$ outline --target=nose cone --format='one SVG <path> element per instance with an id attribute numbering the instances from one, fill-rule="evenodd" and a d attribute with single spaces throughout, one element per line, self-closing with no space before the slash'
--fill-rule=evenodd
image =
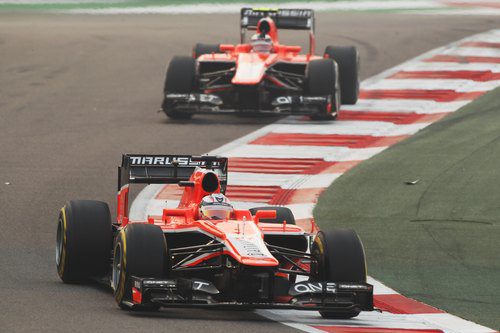
<path id="1" fill-rule="evenodd" d="M 237 67 L 235 75 L 232 80 L 232 83 L 236 85 L 253 85 L 257 84 L 261 82 L 266 71 L 266 64 L 265 59 L 263 59 L 256 53 L 240 53 L 238 57 Z"/>
<path id="2" fill-rule="evenodd" d="M 232 257 L 244 265 L 250 266 L 275 267 L 279 265 L 279 261 L 271 254 L 264 242 L 262 232 L 253 221 L 233 221 L 223 222 L 217 223 L 217 228 L 225 234 L 225 239 L 226 247 Z"/>

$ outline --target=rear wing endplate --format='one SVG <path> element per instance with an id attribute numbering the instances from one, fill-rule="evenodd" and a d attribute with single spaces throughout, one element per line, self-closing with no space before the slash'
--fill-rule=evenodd
<path id="1" fill-rule="evenodd" d="M 221 187 L 221 192 L 224 193 L 227 183 L 227 173 L 228 159 L 224 157 L 203 155 L 205 156 L 177 155 L 150 155 L 124 154 L 122 157 L 122 163 L 118 170 L 118 192 L 124 186 L 132 183 L 147 184 L 176 184 L 189 180 L 196 167 L 208 169 L 216 173 L 219 179 Z"/>

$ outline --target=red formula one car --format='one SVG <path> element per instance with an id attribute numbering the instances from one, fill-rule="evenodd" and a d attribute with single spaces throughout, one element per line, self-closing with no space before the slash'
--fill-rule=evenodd
<path id="1" fill-rule="evenodd" d="M 192 57 L 173 57 L 168 68 L 165 81 L 162 109 L 168 117 L 176 119 L 188 119 L 195 113 L 222 113 L 235 112 L 308 115 L 314 119 L 335 119 L 341 104 L 356 104 L 359 92 L 359 56 L 355 46 L 344 47 L 328 46 L 322 56 L 315 55 L 314 12 L 308 9 L 280 9 L 276 10 L 244 8 L 241 11 L 241 44 L 235 45 L 221 44 L 217 45 L 197 44 L 194 48 Z M 309 53 L 301 54 L 301 46 L 279 44 L 278 29 L 309 30 Z M 247 43 L 245 37 L 247 29 L 256 30 L 256 34 Z"/>
<path id="2" fill-rule="evenodd" d="M 111 222 L 109 209 L 106 203 L 86 200 L 70 201 L 61 209 L 58 222 L 56 259 L 58 273 L 63 282 L 80 282 L 94 279 L 105 280 L 112 286 L 117 303 L 122 309 L 157 309 L 161 307 L 232 307 L 319 310 L 324 318 L 348 318 L 356 316 L 363 310 L 373 310 L 373 286 L 366 283 L 366 270 L 363 246 L 356 233 L 351 230 L 320 231 L 315 236 L 305 233 L 303 229 L 297 226 L 290 210 L 284 207 L 259 207 L 248 210 L 234 209 L 224 194 L 227 182 L 227 159 L 213 156 L 124 155 L 119 170 L 117 221 Z M 164 208 L 162 216 L 150 216 L 144 221 L 129 220 L 129 187 L 130 183 L 155 184 L 177 184 L 185 189 L 177 209 Z"/>

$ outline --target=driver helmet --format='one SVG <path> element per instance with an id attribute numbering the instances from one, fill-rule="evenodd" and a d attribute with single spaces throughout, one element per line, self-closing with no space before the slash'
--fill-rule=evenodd
<path id="1" fill-rule="evenodd" d="M 211 194 L 204 197 L 203 198 L 200 204 L 199 211 L 201 219 L 208 219 L 225 220 L 229 219 L 234 209 L 230 202 L 228 198 L 222 194 L 218 193 L 216 194 Z"/>
<path id="2" fill-rule="evenodd" d="M 252 36 L 250 43 L 252 47 L 253 50 L 258 53 L 270 53 L 273 47 L 273 43 L 271 38 L 269 35 L 265 34 L 256 34 Z"/>

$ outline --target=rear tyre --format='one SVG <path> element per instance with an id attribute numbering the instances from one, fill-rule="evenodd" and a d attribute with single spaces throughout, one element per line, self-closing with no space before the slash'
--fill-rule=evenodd
<path id="1" fill-rule="evenodd" d="M 250 209 L 250 213 L 254 216 L 256 212 L 260 210 L 276 210 L 276 218 L 272 219 L 265 219 L 259 220 L 264 223 L 269 223 L 282 224 L 284 220 L 285 222 L 286 220 L 286 224 L 290 224 L 294 225 L 296 224 L 294 216 L 292 212 L 289 208 L 285 207 L 275 206 L 267 206 L 263 207 L 258 207 L 252 208 Z"/>
<path id="2" fill-rule="evenodd" d="M 196 60 L 190 57 L 175 56 L 171 61 L 167 70 L 164 87 L 164 97 L 168 94 L 189 94 L 195 90 L 196 68 Z M 191 119 L 192 114 L 177 111 L 173 109 L 173 105 L 164 98 L 162 105 L 163 110 L 169 118 L 176 119 Z"/>
<path id="3" fill-rule="evenodd" d="M 359 54 L 356 48 L 353 46 L 342 47 L 328 46 L 325 50 L 324 56 L 334 60 L 337 62 L 339 71 L 339 78 L 341 90 L 341 104 L 354 104 L 357 102 L 359 94 Z"/>
<path id="4" fill-rule="evenodd" d="M 193 57 L 196 59 L 200 56 L 204 54 L 220 53 L 220 44 L 210 44 L 198 43 L 194 46 L 193 51 Z"/>
<path id="5" fill-rule="evenodd" d="M 169 264 L 168 263 L 166 239 L 160 227 L 154 225 L 144 224 L 129 224 L 123 229 L 122 229 L 115 240 L 111 280 L 115 298 L 119 306 L 123 309 L 128 309 L 123 302 L 132 300 L 132 276 L 155 278 L 160 278 L 168 275 Z M 152 304 L 145 304 L 140 308 L 144 310 L 154 310 L 159 308 Z"/>
<path id="6" fill-rule="evenodd" d="M 101 277 L 107 274 L 110 268 L 109 261 L 111 252 L 112 238 L 112 232 L 110 212 L 107 204 L 99 201 L 83 200 L 70 201 L 60 210 L 58 221 L 56 244 L 56 262 L 58 274 L 62 281 L 66 283 L 82 282 L 91 277 Z"/>
<path id="7" fill-rule="evenodd" d="M 307 90 L 310 96 L 330 96 L 330 101 L 329 106 L 327 106 L 318 112 L 317 114 L 311 115 L 311 119 L 316 120 L 333 120 L 337 117 L 337 113 L 340 107 L 340 86 L 338 82 L 338 75 L 337 64 L 331 59 L 320 59 L 311 61 L 308 65 L 307 74 Z"/>
<path id="8" fill-rule="evenodd" d="M 312 246 L 311 253 L 318 263 L 316 267 L 311 267 L 311 271 L 315 273 L 315 278 L 322 281 L 341 282 L 358 282 L 362 283 L 366 282 L 366 265 L 364 249 L 360 239 L 356 233 L 352 230 L 336 229 L 338 230 L 320 231 L 316 236 Z M 345 319 L 355 317 L 361 312 L 358 310 L 352 310 L 348 312 L 320 311 L 321 317 L 333 319 Z"/>

